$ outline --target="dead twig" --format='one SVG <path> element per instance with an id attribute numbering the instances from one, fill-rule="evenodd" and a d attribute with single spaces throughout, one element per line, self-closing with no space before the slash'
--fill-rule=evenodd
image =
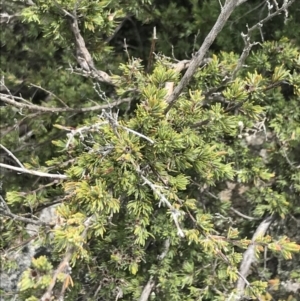
<path id="1" fill-rule="evenodd" d="M 69 178 L 65 175 L 57 174 L 52 174 L 38 171 L 26 169 L 26 168 L 17 167 L 1 163 L 0 162 L 0 167 L 11 170 L 19 171 L 17 172 L 24 173 L 34 175 L 42 177 L 54 178 L 61 179 L 65 179 Z"/>
<path id="2" fill-rule="evenodd" d="M 63 105 L 66 107 L 69 107 L 63 100 L 50 91 L 40 86 L 34 84 L 30 84 L 30 86 L 34 87 L 43 91 L 54 97 L 56 99 Z"/>
<path id="3" fill-rule="evenodd" d="M 10 156 L 16 161 L 21 168 L 25 168 L 24 166 L 18 159 L 14 154 L 1 144 L 0 143 L 0 147 L 5 150 L 8 154 Z"/>
<path id="4" fill-rule="evenodd" d="M 40 226 L 49 226 L 48 224 L 44 222 L 39 220 L 35 220 L 28 218 L 22 217 L 12 213 L 2 196 L 0 194 L 0 202 L 1 200 L 0 207 L 0 214 L 4 216 L 10 217 L 15 220 L 29 224 L 34 224 Z M 2 207 L 1 205 L 2 203 Z"/>
<path id="5" fill-rule="evenodd" d="M 258 220 L 258 218 L 248 216 L 233 208 L 230 208 L 231 212 L 232 211 L 241 217 L 248 220 Z"/>
<path id="6" fill-rule="evenodd" d="M 146 301 L 148 300 L 152 290 L 153 290 L 153 289 L 155 285 L 155 281 L 153 280 L 153 276 L 151 276 L 144 288 L 140 298 L 139 301 Z"/>
<path id="7" fill-rule="evenodd" d="M 68 107 L 62 108 L 55 108 L 45 107 L 37 105 L 24 103 L 17 102 L 16 100 L 26 101 L 24 98 L 16 96 L 10 97 L 9 98 L 7 94 L 0 93 L 0 100 L 15 107 L 22 109 L 28 109 L 34 111 L 47 112 L 51 113 L 66 112 L 86 112 L 97 111 L 114 107 L 115 106 L 125 103 L 129 102 L 133 99 L 129 98 L 119 99 L 119 100 L 109 103 L 101 105 L 91 107 L 83 108 L 72 108 Z"/>

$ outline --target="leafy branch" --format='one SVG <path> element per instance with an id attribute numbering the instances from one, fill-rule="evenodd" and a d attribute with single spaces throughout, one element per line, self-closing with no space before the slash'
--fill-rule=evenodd
<path id="1" fill-rule="evenodd" d="M 70 246 L 67 250 L 65 255 L 58 267 L 53 274 L 51 282 L 46 291 L 40 299 L 40 301 L 46 301 L 51 300 L 52 295 L 54 287 L 56 283 L 56 281 L 60 273 L 62 273 L 69 274 L 71 269 L 69 263 L 72 257 L 77 250 L 76 246 Z M 86 219 L 86 220 L 83 224 L 85 228 L 84 229 L 80 237 L 84 240 L 87 236 L 87 232 L 90 226 L 94 219 L 94 216 L 92 216 Z M 68 284 L 64 284 L 63 287 L 59 297 L 60 297 L 60 300 L 63 300 L 66 286 Z M 67 281 L 71 281 L 69 280 L 64 280 Z M 68 277 L 65 279 L 69 279 Z"/>
<path id="2" fill-rule="evenodd" d="M 216 22 L 213 27 L 209 33 L 206 37 L 200 48 L 190 63 L 188 68 L 181 80 L 167 100 L 168 104 L 169 104 L 165 111 L 166 114 L 178 99 L 179 95 L 188 84 L 203 60 L 207 52 L 211 45 L 214 41 L 225 25 L 228 19 L 233 12 L 236 7 L 247 1 L 245 0 L 232 0 L 230 1 L 226 1 L 224 6 L 223 6 Z M 258 28 L 262 27 L 264 23 L 285 11 L 286 17 L 288 13 L 287 8 L 296 0 L 286 0 L 280 9 L 277 4 L 276 11 L 272 13 L 250 28 L 248 28 L 248 34 L 242 34 L 245 44 L 242 54 L 239 60 L 236 68 L 233 72 L 233 78 L 238 71 L 243 65 L 250 52 L 251 48 L 257 43 L 250 43 L 250 34 Z"/>

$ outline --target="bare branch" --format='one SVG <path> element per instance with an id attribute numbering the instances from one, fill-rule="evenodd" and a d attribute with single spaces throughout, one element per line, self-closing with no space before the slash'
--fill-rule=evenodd
<path id="1" fill-rule="evenodd" d="M 42 177 L 54 178 L 61 179 L 65 179 L 69 178 L 65 175 L 57 174 L 51 174 L 43 172 L 32 170 L 31 170 L 24 168 L 17 167 L 1 163 L 0 162 L 0 167 L 5 168 L 10 170 L 14 170 L 23 173 L 34 175 Z"/>
<path id="2" fill-rule="evenodd" d="M 197 69 L 200 65 L 209 48 L 223 28 L 227 21 L 230 16 L 234 10 L 239 0 L 232 0 L 230 1 L 226 1 L 216 22 L 211 30 L 205 39 L 199 50 L 195 56 L 186 72 L 177 86 L 171 95 L 167 100 L 169 104 L 166 110 L 166 114 L 168 112 L 177 100 L 179 96 L 182 91 L 187 85 L 195 73 Z"/>
<path id="3" fill-rule="evenodd" d="M 43 88 L 40 86 L 32 84 L 30 84 L 30 86 L 37 88 L 47 93 L 52 96 L 60 102 L 62 102 L 60 103 L 66 107 L 68 107 L 67 103 L 66 105 L 65 102 L 63 100 L 50 91 L 44 88 Z"/>
<path id="4" fill-rule="evenodd" d="M 234 79 L 236 76 L 238 72 L 244 65 L 246 60 L 249 55 L 251 50 L 254 45 L 258 44 L 257 42 L 253 43 L 250 42 L 250 38 L 249 33 L 245 35 L 245 34 L 241 33 L 245 45 L 241 55 L 238 60 L 237 64 L 232 74 L 232 76 L 230 76 L 230 79 Z"/>
<path id="5" fill-rule="evenodd" d="M 248 1 L 249 0 L 239 0 L 237 4 L 237 6 L 238 6 Z"/>
<path id="6" fill-rule="evenodd" d="M 269 15 L 262 20 L 250 28 L 248 30 L 248 35 L 255 30 L 263 26 L 267 21 L 280 14 L 283 12 L 287 12 L 287 8 L 296 1 L 294 0 L 285 0 L 281 7 L 279 8 L 273 13 L 267 14 Z"/>
<path id="7" fill-rule="evenodd" d="M 4 149 L 9 155 L 10 156 L 16 161 L 21 168 L 25 168 L 21 162 L 16 158 L 14 154 L 1 144 L 0 143 L 0 147 Z"/>
<path id="8" fill-rule="evenodd" d="M 9 208 L 2 196 L 0 194 L 0 201 L 1 201 L 0 205 L 0 214 L 4 216 L 10 217 L 15 220 L 29 224 L 34 224 L 40 226 L 49 226 L 48 224 L 44 222 L 39 220 L 35 220 L 28 218 L 22 217 L 12 213 Z M 1 203 L 3 205 L 1 206 Z"/>
<path id="9" fill-rule="evenodd" d="M 73 17 L 71 25 L 71 29 L 74 35 L 76 42 L 76 55 L 78 63 L 79 63 L 83 70 L 87 71 L 91 71 L 91 72 L 100 82 L 104 82 L 113 85 L 112 79 L 111 78 L 106 72 L 99 70 L 96 69 L 91 55 L 86 47 L 85 42 L 80 32 L 78 24 L 77 17 Z"/>
<path id="10" fill-rule="evenodd" d="M 191 62 L 186 72 L 177 86 L 174 90 L 172 94 L 168 97 L 167 101 L 169 105 L 165 111 L 166 114 L 171 108 L 177 100 L 179 96 L 182 91 L 187 85 L 193 76 L 203 60 L 206 53 L 211 45 L 226 23 L 229 17 L 232 13 L 237 5 L 240 5 L 248 0 L 232 0 L 226 2 L 222 9 L 220 14 L 215 24 L 205 39 L 199 50 L 194 58 Z M 251 49 L 256 43 L 250 43 L 250 35 L 253 31 L 262 27 L 264 23 L 276 16 L 284 12 L 287 18 L 288 13 L 287 8 L 296 0 L 285 0 L 281 8 L 277 8 L 275 12 L 267 14 L 269 15 L 249 29 L 248 28 L 248 32 L 245 36 L 245 33 L 243 37 L 245 41 L 245 46 L 242 54 L 239 60 L 236 68 L 233 75 L 235 75 L 241 67 L 248 56 Z"/>
<path id="11" fill-rule="evenodd" d="M 48 224 L 44 223 L 45 222 L 35 220 L 28 218 L 22 217 L 12 213 L 4 210 L 0 208 L 0 215 L 6 216 L 18 221 L 29 224 L 32 224 L 40 226 L 48 226 Z"/>
<path id="12" fill-rule="evenodd" d="M 240 276 L 237 282 L 236 286 L 237 294 L 235 300 L 237 301 L 242 299 L 247 281 L 246 279 L 250 271 L 251 267 L 252 264 L 256 261 L 255 256 L 255 240 L 259 237 L 260 237 L 264 236 L 269 227 L 273 221 L 273 217 L 269 216 L 261 222 L 259 226 L 257 228 L 252 238 L 252 242 L 244 253 L 242 262 L 240 267 L 239 276 Z"/>
<path id="13" fill-rule="evenodd" d="M 261 30 L 263 26 L 263 24 L 267 22 L 267 21 L 280 14 L 287 11 L 287 8 L 296 0 L 286 0 L 280 9 L 277 5 L 277 7 L 275 12 L 273 13 L 269 13 L 267 17 L 260 21 L 256 24 L 249 28 L 246 34 L 242 33 L 241 34 L 245 45 L 242 53 L 239 59 L 236 67 L 230 79 L 234 79 L 237 73 L 243 66 L 247 58 L 248 57 L 253 46 L 258 44 L 260 43 L 256 42 L 251 43 L 251 34 L 254 30 L 258 29 L 261 31 L 261 35 L 262 35 L 262 31 Z M 262 37 L 262 42 L 263 40 L 263 35 Z"/>
<path id="14" fill-rule="evenodd" d="M 119 24 L 115 29 L 113 34 L 109 37 L 106 39 L 106 43 L 108 43 L 112 41 L 116 36 L 117 34 L 123 26 L 125 23 L 125 22 L 129 20 L 131 16 L 130 14 L 127 14 L 122 20 Z"/>
<path id="15" fill-rule="evenodd" d="M 83 108 L 71 108 L 67 107 L 63 108 L 51 108 L 40 106 L 37 105 L 17 102 L 15 99 L 23 101 L 27 101 L 21 97 L 13 96 L 14 99 L 10 98 L 7 94 L 0 93 L 0 100 L 6 103 L 18 108 L 23 109 L 25 108 L 33 111 L 37 111 L 53 113 L 64 112 L 86 112 L 97 111 L 105 109 L 111 108 L 118 105 L 129 102 L 133 99 L 130 98 L 120 99 L 116 101 L 109 103 L 101 105 L 91 107 Z"/>
<path id="16" fill-rule="evenodd" d="M 58 8 L 59 9 L 67 16 L 71 17 L 73 19 L 76 17 L 74 16 L 58 4 L 57 1 L 53 0 L 55 1 L 53 1 L 54 3 Z"/>
<path id="17" fill-rule="evenodd" d="M 241 217 L 245 218 L 243 219 L 252 220 L 258 220 L 258 218 L 248 216 L 233 208 L 230 208 L 231 212 L 232 211 Z"/>
<path id="18" fill-rule="evenodd" d="M 26 4 L 30 6 L 32 6 L 37 5 L 31 0 L 25 0 Z"/>
<path id="19" fill-rule="evenodd" d="M 13 20 L 20 16 L 22 14 L 16 14 L 18 13 L 10 15 L 8 13 L 4 12 L 2 13 L 0 13 L 0 24 L 7 23 L 7 24 L 11 22 Z"/>
<path id="20" fill-rule="evenodd" d="M 145 286 L 142 293 L 140 298 L 139 301 L 146 301 L 148 300 L 152 290 L 154 288 L 155 284 L 154 279 L 153 281 L 153 276 L 151 276 L 149 280 Z"/>
<path id="21" fill-rule="evenodd" d="M 165 240 L 164 243 L 164 248 L 163 252 L 159 255 L 158 254 L 158 259 L 161 260 L 163 260 L 167 254 L 169 250 L 170 246 L 170 238 L 169 238 Z"/>
<path id="22" fill-rule="evenodd" d="M 89 126 L 85 126 L 80 128 L 74 129 L 76 130 L 66 128 L 64 129 L 71 131 L 71 132 L 67 134 L 68 138 L 69 138 L 66 144 L 66 149 L 68 148 L 73 139 L 74 139 L 75 135 L 79 134 L 81 136 L 84 134 L 82 133 L 89 131 L 89 130 L 98 129 L 104 125 L 108 124 L 108 121 L 102 121 L 104 122 L 97 123 Z"/>
<path id="23" fill-rule="evenodd" d="M 146 136 L 138 132 L 124 126 L 120 125 L 117 125 L 120 127 L 126 130 L 127 131 L 132 133 L 148 141 L 152 144 L 154 144 L 154 141 Z"/>
<path id="24" fill-rule="evenodd" d="M 76 1 L 73 13 L 71 13 L 65 9 L 56 1 L 54 1 L 56 6 L 63 14 L 71 19 L 71 30 L 74 34 L 76 45 L 76 57 L 77 61 L 83 70 L 88 72 L 99 81 L 112 85 L 114 85 L 110 76 L 106 72 L 96 69 L 91 55 L 86 47 L 85 42 L 80 32 L 78 24 L 77 8 L 78 8 L 79 1 Z"/>

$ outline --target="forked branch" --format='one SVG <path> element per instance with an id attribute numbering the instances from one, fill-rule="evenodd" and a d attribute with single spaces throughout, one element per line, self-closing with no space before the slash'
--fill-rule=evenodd
<path id="1" fill-rule="evenodd" d="M 181 80 L 174 90 L 167 99 L 167 101 L 169 104 L 165 111 L 166 114 L 178 99 L 182 90 L 186 87 L 200 65 L 204 58 L 207 52 L 214 41 L 225 25 L 228 19 L 236 7 L 242 4 L 248 0 L 227 0 L 221 10 L 221 12 L 216 22 L 193 59 L 190 63 L 188 68 Z M 285 0 L 281 7 L 276 7 L 274 12 L 269 11 L 268 16 L 263 19 L 259 22 L 253 26 L 249 28 L 247 34 L 244 34 L 243 37 L 245 42 L 245 46 L 242 54 L 239 60 L 238 65 L 236 69 L 233 74 L 233 77 L 241 67 L 249 54 L 252 47 L 255 43 L 250 43 L 250 34 L 255 30 L 260 27 L 269 20 L 278 15 L 284 12 L 287 18 L 288 13 L 287 8 L 296 0 Z"/>

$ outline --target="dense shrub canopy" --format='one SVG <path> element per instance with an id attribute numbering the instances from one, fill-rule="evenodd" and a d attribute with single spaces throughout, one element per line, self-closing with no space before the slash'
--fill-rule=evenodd
<path id="1" fill-rule="evenodd" d="M 26 1 L 4 1 L 1 10 L 1 145 L 1 196 L 0 200 L 1 236 L 1 300 L 187 300 L 294 300 L 300 287 L 299 246 L 300 154 L 300 50 L 299 2 L 295 1 L 184 1 L 178 0 L 166 1 L 32 0 Z M 209 33 L 218 18 L 224 29 L 208 45 Z M 224 16 L 232 4 L 232 12 L 227 22 Z"/>

